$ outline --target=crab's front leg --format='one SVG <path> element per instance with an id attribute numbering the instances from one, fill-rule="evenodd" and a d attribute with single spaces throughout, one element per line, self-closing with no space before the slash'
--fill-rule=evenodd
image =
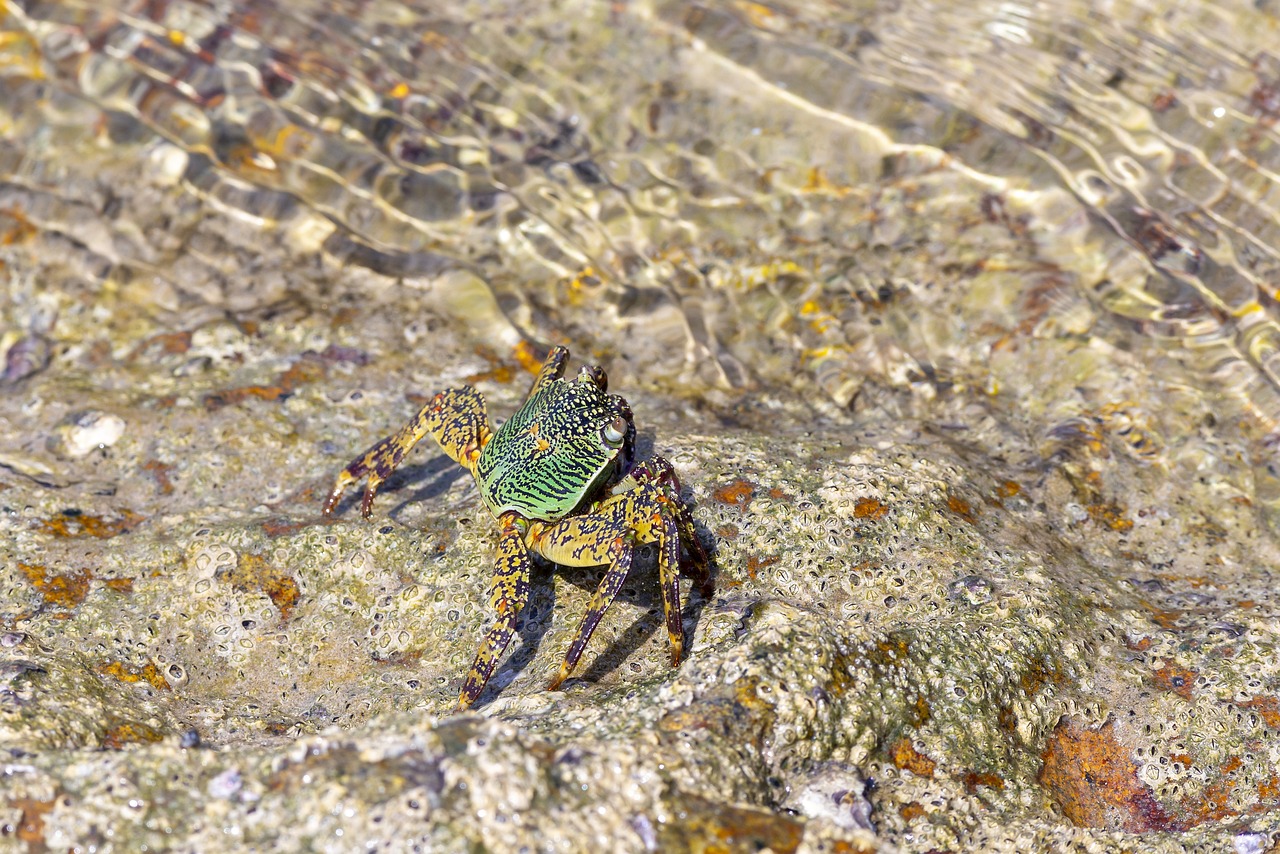
<path id="1" fill-rule="evenodd" d="M 489 598 L 490 608 L 496 615 L 496 619 L 480 646 L 462 687 L 458 704 L 460 709 L 469 708 L 477 700 L 492 674 L 499 659 L 511 640 L 519 613 L 528 602 L 530 590 L 529 583 L 531 560 L 523 538 L 529 524 L 517 513 L 505 513 L 500 519 L 502 526 Z"/>
<path id="2" fill-rule="evenodd" d="M 483 397 L 471 385 L 439 392 L 400 430 L 378 442 L 352 461 L 339 473 L 323 507 L 324 516 L 331 515 L 347 487 L 367 475 L 368 479 L 361 506 L 362 515 L 367 518 L 371 515 L 371 505 L 378 488 L 401 463 L 409 451 L 427 434 L 432 434 L 447 455 L 474 473 L 475 462 L 491 434 Z"/>

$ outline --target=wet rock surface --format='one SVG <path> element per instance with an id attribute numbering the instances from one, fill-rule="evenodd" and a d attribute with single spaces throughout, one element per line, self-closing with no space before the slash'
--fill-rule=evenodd
<path id="1" fill-rule="evenodd" d="M 422 44 L 513 48 L 537 82 L 513 76 L 429 117 L 437 143 L 462 125 L 485 143 L 433 155 L 477 168 L 468 196 L 439 176 L 407 188 L 289 184 L 286 160 L 337 156 L 316 140 L 329 132 L 353 145 L 364 131 L 359 92 L 324 102 L 331 71 L 286 53 L 294 24 L 267 5 L 233 40 L 203 42 L 206 51 L 276 43 L 272 67 L 312 76 L 264 78 L 237 97 L 286 100 L 294 121 L 322 101 L 336 112 L 303 155 L 253 122 L 212 149 L 157 122 L 159 95 L 129 110 L 105 85 L 121 53 L 88 54 L 70 75 L 75 33 L 106 26 L 93 9 L 6 8 L 9 104 L 43 105 L 40 122 L 9 106 L 0 235 L 0 850 L 328 850 L 911 851 L 1026 850 L 1269 851 L 1280 833 L 1275 497 L 1264 378 L 1238 359 L 1207 380 L 1202 361 L 1116 307 L 1115 283 L 1142 252 L 1090 230 L 1083 204 L 1055 187 L 993 179 L 926 147 L 895 145 L 762 87 L 739 91 L 708 72 L 718 61 L 759 62 L 732 33 L 759 35 L 780 21 L 761 10 L 629 17 L 581 51 L 608 52 L 639 30 L 669 46 L 659 68 L 671 73 L 628 129 L 535 58 L 564 33 L 423 27 Z M 350 495 L 330 520 L 319 513 L 337 470 L 444 387 L 474 383 L 499 422 L 516 408 L 547 345 L 602 366 L 635 411 L 642 452 L 667 456 L 679 472 L 716 576 L 709 598 L 684 585 L 687 660 L 670 668 L 653 555 L 645 551 L 563 691 L 545 692 L 602 572 L 539 565 L 515 641 L 473 713 L 454 713 L 458 690 L 488 621 L 487 585 L 497 533 L 466 474 L 427 441 L 383 487 L 368 522 Z M 180 89 L 198 110 L 163 112 L 194 127 L 238 103 Z M 574 123 L 542 127 L 536 91 L 576 107 Z M 453 80 L 494 65 L 443 50 Z M 802 149 L 750 149 L 750 123 Z M 635 95 L 627 50 L 608 85 Z M 482 194 L 479 174 L 505 176 L 509 193 Z M 720 126 L 721 147 L 686 134 Z M 675 139 L 685 158 L 657 156 Z M 751 165 L 772 150 L 777 169 Z"/>
<path id="2" fill-rule="evenodd" d="M 651 554 L 641 560 L 563 692 L 545 692 L 600 572 L 540 567 L 516 645 L 481 699 L 480 714 L 452 715 L 459 686 L 486 623 L 486 581 L 496 534 L 466 475 L 426 446 L 385 486 L 369 522 L 350 498 L 331 522 L 318 513 L 331 478 L 347 458 L 414 410 L 418 392 L 473 377 L 500 413 L 518 401 L 529 376 L 515 357 L 492 364 L 434 313 L 415 291 L 393 289 L 338 330 L 321 307 L 285 324 L 201 326 L 178 354 L 142 341 L 115 342 L 119 352 L 154 352 L 150 362 L 105 356 L 85 374 L 64 356 L 3 403 L 12 431 L 4 477 L 2 738 L 7 839 L 57 847 L 98 844 L 206 849 L 232 843 L 341 850 L 379 840 L 387 847 L 490 848 L 670 850 L 716 842 L 729 850 L 1037 849 L 1146 832 L 1142 845 L 1167 851 L 1228 842 L 1235 831 L 1268 834 L 1275 791 L 1272 596 L 1267 585 L 1275 548 L 1243 491 L 1209 480 L 1186 492 L 1169 488 L 1167 474 L 1100 430 L 1073 446 L 1032 441 L 1025 424 L 1001 424 L 960 395 L 946 424 L 899 416 L 830 421 L 793 399 L 768 413 L 774 429 L 732 426 L 723 412 L 692 418 L 681 401 L 637 387 L 630 397 L 647 445 L 671 458 L 687 484 L 702 540 L 715 551 L 715 594 L 706 601 L 685 585 L 689 658 L 670 670 Z M 43 440 L 88 402 L 129 424 L 118 440 L 83 457 L 59 457 Z M 153 362 L 185 363 L 200 341 L 217 341 L 243 355 L 177 380 Z M 388 354 L 382 329 L 439 321 L 441 333 Z M 970 438 L 979 426 L 1001 439 L 995 453 Z"/>

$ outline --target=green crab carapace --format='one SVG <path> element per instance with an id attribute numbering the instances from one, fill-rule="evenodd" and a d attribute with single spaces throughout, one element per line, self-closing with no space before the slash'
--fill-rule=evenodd
<path id="1" fill-rule="evenodd" d="M 566 567 L 608 566 L 549 690 L 558 688 L 575 667 L 590 637 L 627 577 L 637 544 L 657 544 L 659 580 L 673 667 L 679 663 L 684 645 L 678 582 L 682 569 L 687 569 L 706 596 L 711 592 L 707 556 L 696 537 L 689 509 L 681 500 L 679 481 L 670 463 L 660 457 L 634 462 L 635 429 L 629 404 L 620 396 L 607 394 L 607 376 L 598 366 L 584 366 L 574 380 L 563 379 L 569 351 L 559 346 L 551 350 L 520 409 L 496 431 L 491 430 L 483 398 L 471 385 L 439 392 L 399 431 L 379 441 L 339 472 L 322 512 L 332 515 L 348 485 L 367 477 L 361 513 L 369 518 L 375 492 L 422 437 L 432 435 L 448 455 L 473 474 L 482 499 L 501 526 L 489 599 L 496 620 L 482 641 L 461 689 L 459 706 L 466 709 L 477 700 L 514 633 L 519 612 L 528 601 L 532 552 Z M 689 558 L 682 564 L 682 544 Z"/>

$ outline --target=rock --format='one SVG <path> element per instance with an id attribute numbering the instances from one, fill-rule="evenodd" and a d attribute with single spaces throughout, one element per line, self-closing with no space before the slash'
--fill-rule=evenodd
<path id="1" fill-rule="evenodd" d="M 867 785 L 859 769 L 854 766 L 833 763 L 815 769 L 806 779 L 793 783 L 790 795 L 782 805 L 810 819 L 823 818 L 845 831 L 865 830 L 875 832 L 872 820 L 872 805 L 865 796 Z"/>
<path id="2" fill-rule="evenodd" d="M 59 456 L 72 459 L 85 457 L 94 451 L 111 446 L 123 436 L 126 428 L 126 421 L 117 415 L 96 410 L 84 410 L 68 416 L 55 430 L 48 443 L 51 451 Z"/>
<path id="3" fill-rule="evenodd" d="M 5 353 L 3 371 L 0 371 L 0 387 L 15 385 L 20 381 L 47 368 L 52 358 L 52 342 L 46 336 L 39 334 L 27 334 L 10 345 Z"/>

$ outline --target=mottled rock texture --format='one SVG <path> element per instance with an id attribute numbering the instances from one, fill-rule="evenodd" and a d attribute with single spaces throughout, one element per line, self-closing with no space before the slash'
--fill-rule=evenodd
<path id="1" fill-rule="evenodd" d="M 1263 375 L 1237 359 L 1216 373 L 1118 302 L 1119 282 L 1152 274 L 1143 250 L 1093 226 L 1083 203 L 1030 166 L 1026 148 L 976 124 L 915 121 L 902 135 L 933 128 L 932 149 L 820 108 L 754 74 L 781 47 L 780 13 L 757 7 L 627 10 L 615 5 L 431 19 L 374 3 L 351 28 L 317 13 L 315 33 L 268 3 L 217 32 L 203 7 L 172 2 L 118 17 L 86 7 L 3 6 L 0 143 L 0 595 L 0 851 L 568 851 L 1268 851 L 1280 836 L 1280 718 L 1275 477 Z M 714 564 L 714 594 L 683 588 L 687 660 L 671 669 L 652 552 L 643 554 L 563 691 L 545 692 L 603 571 L 538 566 L 517 637 L 473 713 L 454 713 L 459 687 L 488 621 L 487 581 L 497 534 L 468 476 L 426 441 L 382 488 L 368 522 L 351 495 L 328 520 L 319 511 L 337 470 L 443 387 L 474 383 L 498 422 L 515 409 L 550 343 L 603 367 L 634 408 L 641 450 L 673 461 Z M 996 178 L 944 153 L 953 143 L 972 156 L 985 140 L 1027 173 Z M 413 91 L 435 105 L 404 120 Z M 339 59 L 315 60 L 326 32 Z M 409 32 L 415 66 L 394 50 Z M 576 86 L 604 66 L 597 93 Z"/>

